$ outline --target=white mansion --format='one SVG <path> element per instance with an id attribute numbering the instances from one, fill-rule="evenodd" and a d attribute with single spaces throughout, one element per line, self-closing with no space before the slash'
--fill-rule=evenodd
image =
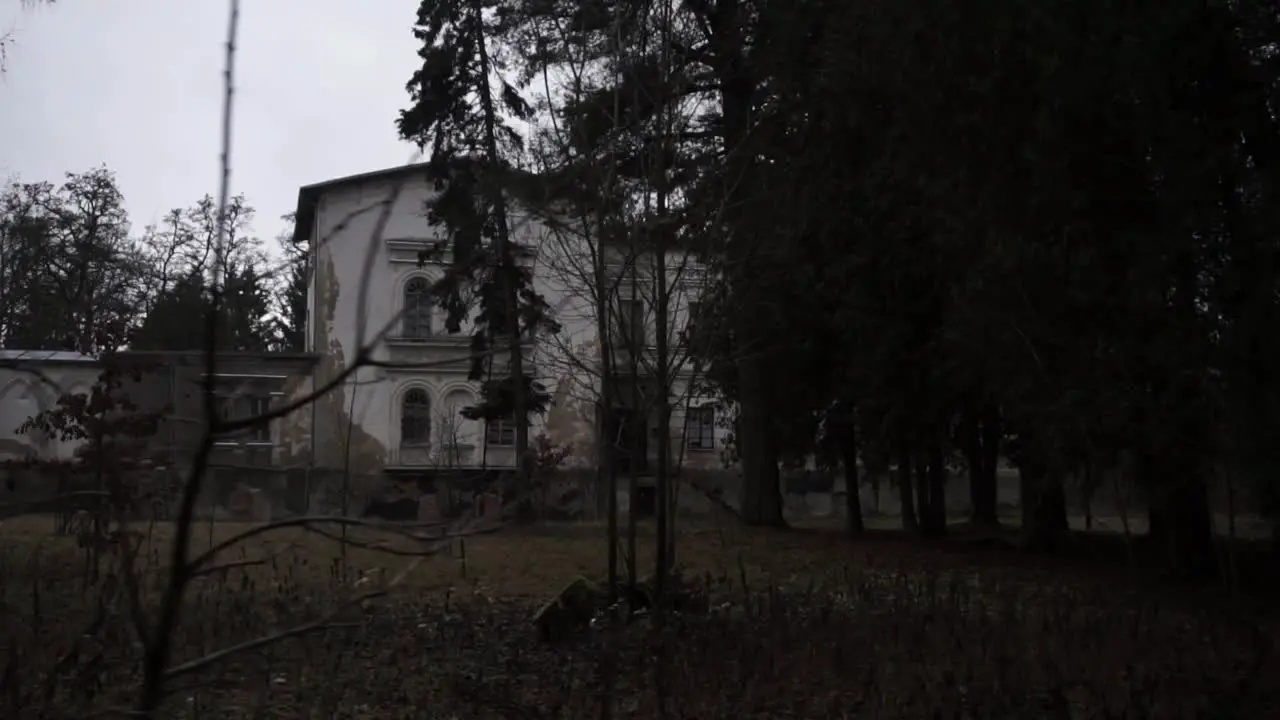
<path id="1" fill-rule="evenodd" d="M 307 185 L 299 190 L 296 237 L 309 240 L 313 272 L 308 297 L 307 350 L 320 355 L 314 376 L 291 390 L 296 397 L 330 382 L 364 351 L 372 362 L 281 427 L 280 440 L 298 455 L 313 452 L 316 467 L 349 467 L 358 472 L 418 472 L 434 468 L 513 468 L 513 429 L 509 423 L 472 421 L 461 417 L 459 410 L 477 401 L 477 384 L 469 380 L 469 331 L 449 335 L 427 291 L 450 259 L 447 251 L 420 265 L 419 252 L 440 246 L 444 235 L 425 218 L 424 203 L 431 191 L 421 165 L 410 165 Z M 551 392 L 554 403 L 544 416 L 532 418 L 531 439 L 541 434 L 569 451 L 565 464 L 584 468 L 595 463 L 599 427 L 606 427 L 621 464 L 632 461 L 625 448 L 642 447 L 638 469 L 649 470 L 658 454 L 657 419 L 651 398 L 633 410 L 624 396 L 598 424 L 600 358 L 595 307 L 585 284 L 592 276 L 588 240 L 554 234 L 536 220 L 513 213 L 514 239 L 532 249 L 535 287 L 551 306 L 561 330 L 530 338 L 526 354 L 527 371 Z M 671 461 L 692 468 L 720 468 L 722 439 L 711 404 L 687 397 L 692 377 L 691 363 L 678 363 L 671 388 Z M 679 351 L 681 333 L 701 291 L 699 268 L 690 257 L 667 257 L 671 346 Z M 616 314 L 652 348 L 656 323 L 651 289 L 628 287 L 617 294 Z M 503 371 L 501 357 L 495 359 L 495 375 Z M 624 429 L 641 428 L 636 438 Z"/>

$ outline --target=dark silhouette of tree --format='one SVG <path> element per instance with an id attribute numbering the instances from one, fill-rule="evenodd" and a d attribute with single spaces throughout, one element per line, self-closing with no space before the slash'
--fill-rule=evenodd
<path id="1" fill-rule="evenodd" d="M 486 377 L 488 349 L 505 343 L 510 346 L 502 379 L 485 383 L 481 406 L 473 412 L 484 417 L 517 417 L 515 445 L 521 476 L 528 478 L 528 414 L 542 408 L 549 399 L 526 373 L 522 343 L 551 322 L 545 300 L 534 291 L 528 259 L 533 251 L 513 238 L 514 212 L 511 189 L 521 176 L 511 162 L 523 141 L 505 118 L 528 119 L 533 112 L 516 87 L 503 77 L 510 69 L 504 60 L 500 40 L 509 27 L 513 4 L 494 0 L 450 0 L 446 2 L 424 1 L 419 8 L 414 34 L 422 45 L 419 54 L 422 64 L 407 85 L 412 105 L 401 113 L 397 126 L 401 136 L 432 152 L 426 173 L 436 193 L 427 201 L 428 219 L 447 230 L 451 270 L 435 289 L 450 332 L 457 333 L 472 309 L 465 298 L 475 296 L 472 380 Z"/>

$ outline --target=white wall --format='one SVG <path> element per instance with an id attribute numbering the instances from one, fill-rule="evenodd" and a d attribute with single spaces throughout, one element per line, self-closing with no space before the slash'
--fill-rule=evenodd
<path id="1" fill-rule="evenodd" d="M 26 453 L 33 453 L 38 457 L 49 459 L 69 459 L 81 441 L 64 441 L 38 433 L 19 434 L 17 430 L 26 420 L 44 410 L 52 408 L 61 393 L 88 393 L 100 371 L 95 362 L 54 362 L 24 361 L 24 366 L 36 369 L 48 382 L 41 380 L 36 374 L 12 367 L 0 367 L 0 460 L 17 458 Z"/>
<path id="2" fill-rule="evenodd" d="M 633 278 L 625 268 L 625 249 L 605 248 L 605 270 L 611 284 L 609 324 L 616 329 L 625 311 L 618 301 L 639 301 L 644 307 L 645 354 L 640 363 L 641 374 L 656 370 L 657 310 L 659 290 L 665 295 L 669 320 L 666 329 L 672 414 L 670 419 L 672 460 L 694 467 L 716 469 L 722 467 L 721 453 L 728 432 L 717 426 L 714 450 L 685 448 L 685 407 L 711 403 L 713 398 L 693 395 L 698 373 L 682 333 L 690 319 L 690 303 L 699 301 L 705 287 L 703 267 L 691 251 L 670 251 L 666 256 L 664 288 L 658 289 L 656 261 L 651 257 L 637 264 Z M 594 257 L 598 249 L 594 241 L 569 229 L 558 228 L 542 232 L 536 277 L 538 289 L 551 306 L 562 329 L 540 341 L 538 348 L 539 367 L 565 401 L 592 405 L 599 395 L 600 348 L 595 294 Z M 620 345 L 614 348 L 614 371 L 627 371 L 630 358 Z M 651 434 L 648 453 L 656 458 L 657 438 Z M 656 433 L 657 409 L 651 409 L 650 424 Z M 577 453 L 589 465 L 594 459 L 587 453 Z"/>
<path id="3" fill-rule="evenodd" d="M 461 465 L 514 466 L 511 448 L 484 448 L 482 423 L 458 417 L 456 409 L 478 401 L 475 384 L 468 381 L 469 322 L 457 336 L 445 334 L 442 310 L 433 313 L 433 337 L 426 342 L 396 342 L 400 327 L 392 327 L 389 341 L 378 344 L 372 359 L 397 364 L 430 364 L 422 369 L 362 367 L 355 380 L 314 408 L 318 464 L 331 465 L 346 461 L 337 456 L 350 453 L 354 465 Z M 377 180 L 338 187 L 320 197 L 313 238 L 317 262 L 311 295 L 309 343 L 322 357 L 315 382 L 322 384 L 354 358 L 360 345 L 362 317 L 365 341 L 380 332 L 400 309 L 405 285 L 416 276 L 437 280 L 450 260 L 447 253 L 420 269 L 416 264 L 417 252 L 445 239 L 425 218 L 423 209 L 430 191 L 423 179 L 403 183 L 380 238 L 375 237 L 381 206 L 391 197 L 395 182 Z M 555 397 L 554 407 L 543 417 L 534 417 L 530 437 L 545 432 L 553 442 L 571 447 L 570 464 L 589 465 L 594 461 L 594 404 L 598 386 L 596 317 L 589 291 L 590 245 L 580 238 L 552 233 L 531 218 L 513 213 L 514 239 L 536 249 L 535 286 L 547 301 L 562 329 L 553 336 L 539 338 L 531 355 L 537 377 Z M 433 440 L 445 424 L 462 447 L 461 456 L 400 451 L 400 417 L 403 395 L 416 387 L 427 392 L 433 409 Z M 671 338 L 684 324 L 688 299 L 700 290 L 690 280 L 683 258 L 676 258 L 668 275 L 673 281 Z M 684 415 L 679 409 L 672 416 L 673 454 L 679 455 Z M 720 465 L 717 452 L 684 453 L 693 464 Z M 673 389 L 678 406 L 690 381 L 686 371 L 677 378 Z M 505 358 L 499 354 L 494 360 L 495 375 L 500 374 Z M 654 316 L 650 309 L 648 338 L 652 341 Z M 349 452 L 346 448 L 346 432 L 353 434 Z M 310 426 L 310 417 L 295 421 Z M 651 455 L 658 443 L 650 438 Z"/>

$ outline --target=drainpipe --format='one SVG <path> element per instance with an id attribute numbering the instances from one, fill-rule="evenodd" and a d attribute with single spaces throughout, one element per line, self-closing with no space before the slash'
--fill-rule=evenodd
<path id="1" fill-rule="evenodd" d="M 177 418 L 181 418 L 180 409 L 180 379 L 174 362 L 167 362 L 170 388 L 171 404 L 169 422 L 169 443 L 166 453 L 165 461 L 171 476 L 177 481 L 181 476 L 177 473 L 178 441 L 178 427 L 180 422 Z"/>
<path id="2" fill-rule="evenodd" d="M 310 503 L 312 495 L 312 479 L 315 468 L 316 426 L 316 406 L 317 402 L 313 400 L 309 405 L 310 419 L 308 445 L 308 461 L 305 487 L 307 493 L 304 505 L 304 514 L 311 512 Z M 307 394 L 314 393 L 317 384 L 319 361 L 312 363 L 310 373 L 311 383 Z"/>
<path id="3" fill-rule="evenodd" d="M 307 274 L 310 287 L 310 297 L 305 309 L 304 326 L 304 350 L 319 355 L 313 334 L 315 330 L 314 324 L 315 308 L 319 304 L 317 274 L 318 262 L 318 232 L 320 216 L 317 206 L 312 226 L 311 237 L 309 241 Z M 308 446 L 308 461 L 305 487 L 306 495 L 303 514 L 311 512 L 310 503 L 313 493 L 312 485 L 315 468 L 317 405 L 316 399 L 309 403 L 310 420 Z M 318 376 L 320 364 L 318 356 L 311 365 L 310 372 L 311 384 L 307 394 L 314 393 L 318 385 Z"/>

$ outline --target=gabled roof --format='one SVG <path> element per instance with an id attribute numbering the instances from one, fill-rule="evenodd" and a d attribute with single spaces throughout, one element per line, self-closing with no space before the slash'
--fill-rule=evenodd
<path id="1" fill-rule="evenodd" d="M 350 175 L 304 186 L 299 189 L 295 217 L 294 242 L 311 240 L 319 199 L 322 194 L 346 187 L 374 182 L 401 181 L 417 174 L 425 177 L 430 162 L 419 162 Z M 543 208 L 549 203 L 568 202 L 576 194 L 587 193 L 589 197 L 595 189 L 576 180 L 572 171 L 541 173 L 506 167 L 503 184 L 513 201 Z M 473 158 L 458 158 L 454 162 L 463 165 L 480 162 Z M 674 250 L 683 246 L 677 241 L 668 247 Z M 699 251 L 685 246 L 686 251 L 698 253 Z"/>
<path id="2" fill-rule="evenodd" d="M 305 186 L 299 189 L 298 200 L 295 212 L 294 242 L 310 240 L 314 227 L 316 210 L 320 196 L 325 193 L 348 186 L 384 181 L 398 181 L 420 174 L 425 177 L 430 162 L 419 162 L 341 177 Z M 503 183 L 513 201 L 539 205 L 546 204 L 553 195 L 559 195 L 572 185 L 566 178 L 555 175 L 546 175 L 515 168 L 505 167 Z M 454 158 L 452 162 L 457 168 L 480 162 L 474 158 Z"/>
<path id="3" fill-rule="evenodd" d="M 403 165 L 336 178 L 304 186 L 299 189 L 295 215 L 294 243 L 310 239 L 314 228 L 316 208 L 321 194 L 347 186 L 379 181 L 402 179 L 417 173 L 425 173 L 428 163 L 422 162 Z"/>

